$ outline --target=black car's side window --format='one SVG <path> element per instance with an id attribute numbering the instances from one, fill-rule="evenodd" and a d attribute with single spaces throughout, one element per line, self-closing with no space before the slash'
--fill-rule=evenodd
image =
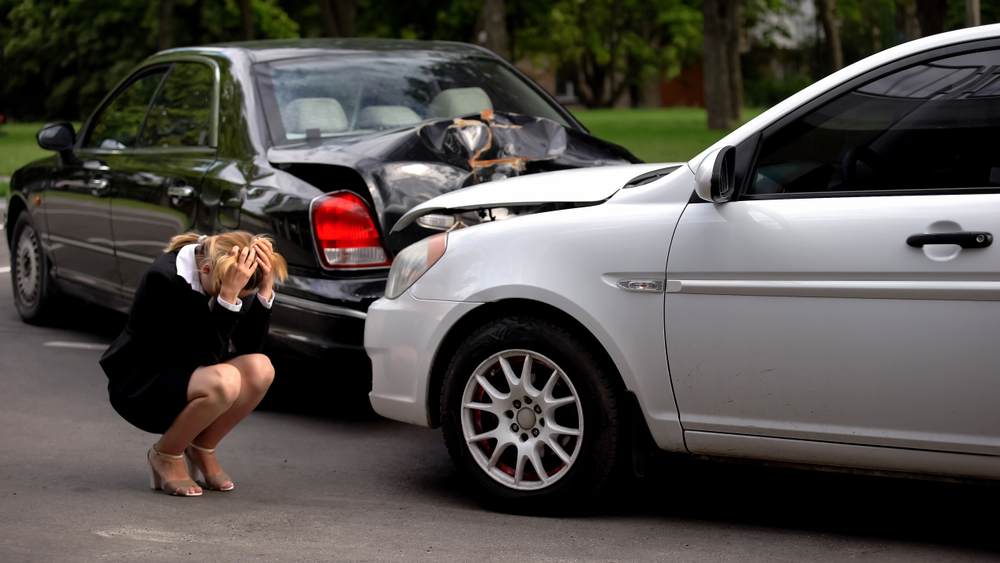
<path id="1" fill-rule="evenodd" d="M 156 96 L 151 107 L 139 140 L 138 147 L 158 147 L 163 148 L 208 146 L 210 141 L 210 122 L 212 106 L 212 95 L 214 87 L 214 70 L 206 64 L 181 62 L 175 64 Z"/>
<path id="2" fill-rule="evenodd" d="M 1000 152 L 996 148 L 1000 132 L 1000 50 L 962 54 L 913 65 L 868 83 L 824 105 L 765 138 L 745 194 L 752 197 L 774 194 L 836 195 L 829 192 L 855 192 L 1000 187 Z"/>
<path id="3" fill-rule="evenodd" d="M 144 75 L 131 83 L 107 104 L 95 119 L 84 147 L 90 148 L 113 149 L 127 149 L 133 146 L 151 100 L 167 69 L 162 69 Z"/>

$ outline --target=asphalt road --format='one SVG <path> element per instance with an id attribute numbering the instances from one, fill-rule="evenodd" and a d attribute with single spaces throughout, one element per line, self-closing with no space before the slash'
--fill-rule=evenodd
<path id="1" fill-rule="evenodd" d="M 351 377 L 330 367 L 312 366 L 310 377 L 288 368 L 278 370 L 285 389 L 276 409 L 255 412 L 220 445 L 219 458 L 238 486 L 233 493 L 207 492 L 200 498 L 175 498 L 149 489 L 145 452 L 156 439 L 121 420 L 107 402 L 106 379 L 96 360 L 123 324 L 124 317 L 87 306 L 69 306 L 55 327 L 23 325 L 12 302 L 7 248 L 0 248 L 0 557 L 2 561 L 510 561 L 997 561 L 1000 488 L 715 463 L 664 460 L 646 479 L 615 488 L 589 504 L 589 509 L 567 513 L 556 507 L 547 515 L 501 514 L 481 505 L 450 463 L 439 432 L 390 422 L 349 406 L 355 400 L 316 378 Z M 323 398 L 311 414 L 303 414 L 287 390 L 300 380 L 306 393 Z"/>

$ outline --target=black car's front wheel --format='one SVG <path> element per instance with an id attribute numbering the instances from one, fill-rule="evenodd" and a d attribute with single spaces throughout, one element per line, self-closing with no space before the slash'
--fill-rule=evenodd
<path id="1" fill-rule="evenodd" d="M 48 270 L 39 236 L 27 211 L 19 214 L 14 226 L 11 251 L 11 277 L 15 304 L 24 321 L 31 323 L 42 322 L 50 307 L 52 299 L 51 285 L 48 276 Z"/>
<path id="2" fill-rule="evenodd" d="M 583 494 L 595 492 L 606 480 L 616 456 L 619 430 L 616 392 L 608 377 L 577 337 L 543 319 L 513 317 L 493 321 L 472 334 L 458 350 L 446 374 L 442 396 L 442 418 L 447 446 L 455 462 L 479 484 L 500 499 L 517 499 L 544 495 Z"/>

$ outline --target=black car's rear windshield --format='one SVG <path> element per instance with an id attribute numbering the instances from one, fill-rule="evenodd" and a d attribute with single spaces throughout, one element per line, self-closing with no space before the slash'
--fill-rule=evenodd
<path id="1" fill-rule="evenodd" d="M 277 145 L 300 143 L 312 138 L 344 137 L 416 125 L 428 119 L 460 117 L 489 110 L 522 114 L 551 119 L 567 127 L 575 127 L 529 83 L 499 62 L 485 57 L 446 57 L 425 53 L 413 54 L 354 53 L 318 58 L 284 60 L 256 65 L 258 82 L 272 140 Z"/>

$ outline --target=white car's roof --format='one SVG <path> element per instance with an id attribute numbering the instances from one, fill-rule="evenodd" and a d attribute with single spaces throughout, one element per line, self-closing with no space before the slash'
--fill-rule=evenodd
<path id="1" fill-rule="evenodd" d="M 946 46 L 993 38 L 1000 37 L 1000 24 L 992 24 L 933 35 L 904 43 L 870 56 L 844 68 L 816 82 L 772 107 L 708 148 L 687 163 L 692 171 L 696 171 L 702 160 L 718 148 L 729 145 L 736 146 L 750 136 L 760 131 L 798 107 L 829 90 L 869 71 L 915 54 Z"/>

